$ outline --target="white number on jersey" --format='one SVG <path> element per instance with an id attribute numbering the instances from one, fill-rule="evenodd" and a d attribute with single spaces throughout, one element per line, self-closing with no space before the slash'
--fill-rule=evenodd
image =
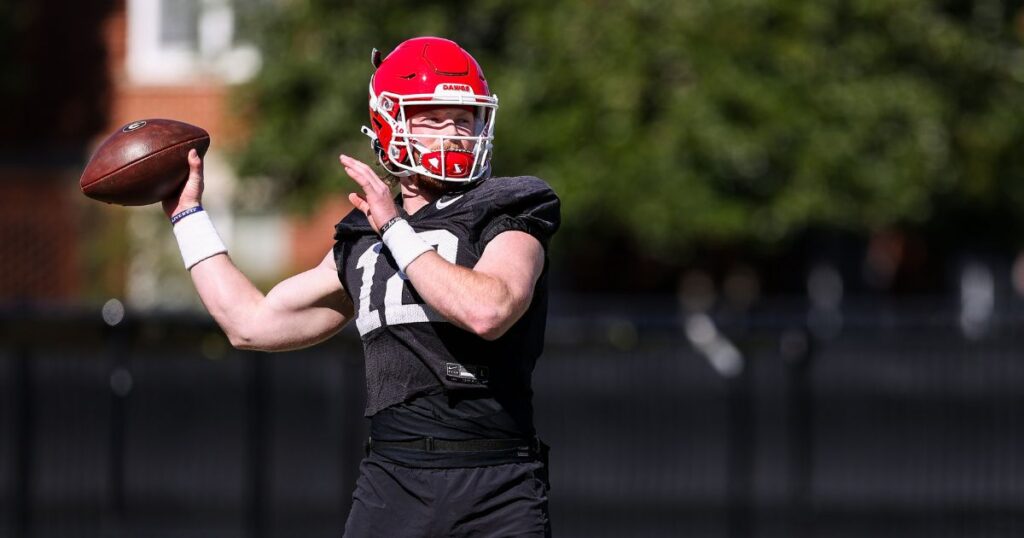
<path id="1" fill-rule="evenodd" d="M 446 322 L 444 318 L 428 305 L 421 303 L 402 304 L 402 296 L 407 276 L 399 270 L 388 279 L 385 285 L 384 310 L 384 322 L 389 325 L 425 322 Z M 359 298 L 359 313 L 355 322 L 361 336 L 380 327 L 383 323 L 379 311 L 370 309 L 370 297 L 377 265 L 383 246 L 382 242 L 375 242 L 358 258 L 356 268 L 362 270 L 362 279 Z M 442 258 L 451 263 L 456 263 L 458 239 L 452 232 L 443 229 L 418 232 L 419 236 L 430 245 L 436 247 L 436 251 Z"/>

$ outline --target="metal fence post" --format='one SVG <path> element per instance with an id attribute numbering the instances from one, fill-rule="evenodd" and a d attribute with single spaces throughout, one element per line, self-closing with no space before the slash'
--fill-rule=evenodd
<path id="1" fill-rule="evenodd" d="M 261 538 L 267 535 L 265 527 L 268 521 L 263 511 L 268 507 L 267 494 L 269 478 L 270 452 L 268 445 L 272 438 L 267 414 L 271 408 L 271 391 L 267 390 L 267 372 L 269 357 L 266 353 L 254 351 L 242 356 L 247 374 L 247 406 L 248 410 L 247 447 L 247 482 L 246 517 L 247 535 L 253 538 Z"/>
<path id="2" fill-rule="evenodd" d="M 112 364 L 109 379 L 109 385 L 111 397 L 111 412 L 109 436 L 108 459 L 111 504 L 115 526 L 119 535 L 124 519 L 126 506 L 125 497 L 125 468 L 126 412 L 127 400 L 131 393 L 132 385 L 130 348 L 132 340 L 133 324 L 115 323 L 105 328 L 105 339 L 109 344 L 109 351 Z"/>
<path id="3" fill-rule="evenodd" d="M 32 354 L 28 347 L 22 347 L 16 352 L 14 379 L 15 400 L 18 410 L 16 416 L 17 423 L 15 427 L 16 437 L 16 464 L 14 470 L 14 536 L 28 538 L 32 536 L 33 511 L 32 502 L 33 491 L 32 476 L 34 441 L 33 377 L 31 368 Z"/>
<path id="4" fill-rule="evenodd" d="M 791 535 L 795 537 L 815 536 L 814 513 L 812 494 L 814 463 L 814 400 L 811 374 L 813 363 L 813 339 L 805 329 L 784 332 L 780 345 L 782 356 L 788 366 L 788 390 L 786 395 L 788 412 L 789 438 L 790 512 Z"/>
<path id="5" fill-rule="evenodd" d="M 747 361 L 747 365 L 730 378 L 727 378 L 729 424 L 727 482 L 728 508 L 726 512 L 728 519 L 728 535 L 732 538 L 746 538 L 752 536 L 754 527 L 753 495 L 754 479 L 754 457 L 756 453 L 756 439 L 753 403 L 754 376 L 751 371 L 753 361 Z"/>

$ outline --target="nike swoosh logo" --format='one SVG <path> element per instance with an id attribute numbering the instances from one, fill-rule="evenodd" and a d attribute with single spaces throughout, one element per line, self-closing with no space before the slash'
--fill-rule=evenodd
<path id="1" fill-rule="evenodd" d="M 443 209 L 460 199 L 464 195 L 460 195 L 445 201 L 437 200 L 436 205 L 437 209 Z"/>

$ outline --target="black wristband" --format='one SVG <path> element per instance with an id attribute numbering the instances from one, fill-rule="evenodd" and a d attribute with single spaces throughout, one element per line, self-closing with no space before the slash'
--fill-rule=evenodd
<path id="1" fill-rule="evenodd" d="M 399 221 L 404 219 L 400 216 L 395 216 L 380 227 L 379 232 L 381 236 L 392 226 Z"/>
<path id="2" fill-rule="evenodd" d="M 201 204 L 193 207 L 186 209 L 178 213 L 173 215 L 170 219 L 172 226 L 182 219 L 190 215 L 204 210 Z"/>

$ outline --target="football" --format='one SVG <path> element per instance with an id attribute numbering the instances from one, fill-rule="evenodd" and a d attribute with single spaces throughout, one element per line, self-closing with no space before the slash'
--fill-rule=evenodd
<path id="1" fill-rule="evenodd" d="M 209 134 L 202 128 L 179 121 L 167 119 L 147 119 L 132 122 L 115 131 L 98 147 L 85 168 L 80 179 L 81 190 L 86 196 L 104 202 L 129 206 L 146 205 L 158 202 L 171 195 L 187 179 L 189 170 L 187 156 L 190 149 L 196 149 L 202 158 L 210 144 Z"/>

